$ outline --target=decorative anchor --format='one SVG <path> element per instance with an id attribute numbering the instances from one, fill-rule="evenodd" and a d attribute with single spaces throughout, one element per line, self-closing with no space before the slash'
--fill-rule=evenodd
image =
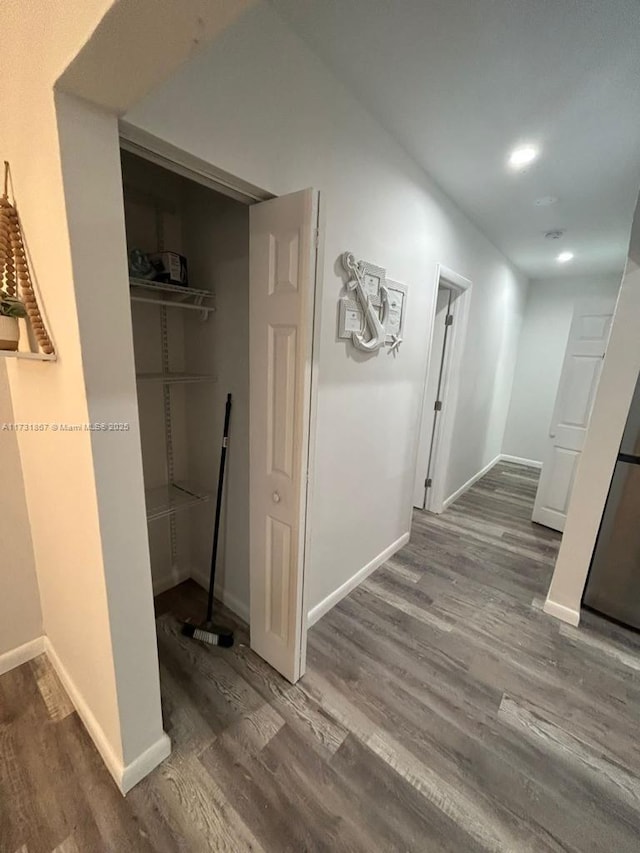
<path id="1" fill-rule="evenodd" d="M 364 313 L 365 327 L 369 332 L 370 337 L 366 340 L 363 332 L 352 332 L 352 343 L 358 349 L 365 352 L 375 352 L 385 345 L 386 333 L 384 325 L 387 321 L 389 312 L 388 292 L 385 286 L 381 284 L 380 289 L 380 295 L 382 307 L 382 316 L 379 316 L 378 312 L 364 288 L 363 273 L 360 266 L 351 252 L 345 252 L 342 256 L 342 265 L 350 277 L 346 285 L 347 291 L 354 291 Z"/>

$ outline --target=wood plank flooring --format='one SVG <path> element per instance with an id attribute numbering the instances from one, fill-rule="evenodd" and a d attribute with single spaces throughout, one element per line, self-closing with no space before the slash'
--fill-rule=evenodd
<path id="1" fill-rule="evenodd" d="M 179 636 L 176 618 L 200 613 L 205 594 L 191 581 L 159 597 L 157 620 L 165 726 L 173 741 L 173 755 L 125 798 L 121 798 L 44 657 L 0 677 L 0 853 L 112 851 L 482 851 L 563 851 L 615 853 L 640 850 L 640 637 L 587 614 L 579 630 L 563 625 L 541 612 L 560 536 L 529 521 L 538 477 L 533 470 L 505 463 L 494 468 L 440 517 L 415 513 L 411 542 L 319 622 L 309 634 L 308 671 L 297 687 L 290 685 L 248 649 L 246 628 L 235 621 L 237 644 L 231 651 L 206 648 Z"/>

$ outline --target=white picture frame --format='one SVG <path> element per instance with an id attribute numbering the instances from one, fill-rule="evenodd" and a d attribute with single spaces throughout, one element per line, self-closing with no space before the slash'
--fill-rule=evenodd
<path id="1" fill-rule="evenodd" d="M 364 331 L 364 314 L 360 305 L 355 299 L 346 295 L 340 298 L 339 303 L 339 324 L 338 337 L 341 339 L 351 339 L 353 334 L 362 334 Z"/>
<path id="2" fill-rule="evenodd" d="M 389 309 L 387 321 L 385 325 L 386 336 L 385 343 L 393 343 L 397 338 L 401 339 L 403 335 L 407 308 L 408 286 L 403 283 L 387 279 L 386 284 L 389 305 Z"/>
<path id="3" fill-rule="evenodd" d="M 361 270 L 363 281 L 363 289 L 366 294 L 371 300 L 372 304 L 378 308 L 381 306 L 381 293 L 382 289 L 386 284 L 386 271 L 385 269 L 367 261 L 361 261 L 359 265 Z"/>

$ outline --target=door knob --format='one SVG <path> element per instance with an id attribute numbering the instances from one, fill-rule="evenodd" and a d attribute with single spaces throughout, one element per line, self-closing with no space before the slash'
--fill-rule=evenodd
<path id="1" fill-rule="evenodd" d="M 272 499 L 274 503 L 279 503 L 281 499 L 279 493 L 275 490 L 272 495 Z"/>

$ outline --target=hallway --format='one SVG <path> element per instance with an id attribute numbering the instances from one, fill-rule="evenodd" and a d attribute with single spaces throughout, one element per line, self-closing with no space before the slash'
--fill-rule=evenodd
<path id="1" fill-rule="evenodd" d="M 545 616 L 541 609 L 560 536 L 529 521 L 538 472 L 504 463 L 492 470 L 441 517 L 415 514 L 411 542 L 310 630 L 308 672 L 295 688 L 249 651 L 242 625 L 233 650 L 206 649 L 179 636 L 175 617 L 189 614 L 205 594 L 190 581 L 158 598 L 158 630 L 165 726 L 173 742 L 173 756 L 122 800 L 43 657 L 0 678 L 0 849 L 4 851 L 207 851 L 473 851 L 635 851 L 640 830 L 640 748 L 638 744 L 640 639 L 587 615 L 579 631 Z"/>

